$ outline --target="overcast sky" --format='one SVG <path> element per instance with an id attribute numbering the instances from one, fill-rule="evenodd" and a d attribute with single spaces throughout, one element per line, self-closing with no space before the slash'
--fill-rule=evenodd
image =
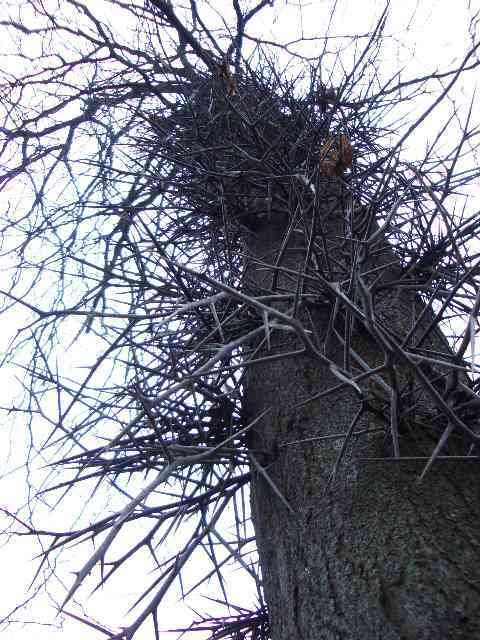
<path id="1" fill-rule="evenodd" d="M 392 67 L 405 66 L 404 77 L 422 75 L 436 68 L 451 68 L 466 51 L 470 13 L 467 9 L 468 2 L 402 0 L 394 3 L 385 32 L 390 38 L 386 41 L 384 64 Z M 266 37 L 282 41 L 290 40 L 302 35 L 308 39 L 323 34 L 332 2 L 313 0 L 300 11 L 297 3 L 276 0 L 273 8 L 264 10 L 254 25 L 258 35 L 262 30 Z M 32 555 L 36 552 L 30 541 L 24 538 L 0 547 L 0 558 L 2 569 L 2 598 L 0 617 L 24 598 L 26 588 L 32 576 Z M 140 567 L 91 598 L 85 609 L 91 616 L 115 628 L 127 606 L 130 593 L 136 585 L 152 578 L 143 574 Z M 339 3 L 329 35 L 361 34 L 369 31 L 383 7 L 383 3 L 373 0 L 349 0 Z M 61 628 L 32 624 L 12 626 L 3 632 L 6 640 L 24 640 L 34 638 L 41 640 L 97 640 L 105 636 L 67 619 Z M 3 445 L 3 469 L 10 468 L 17 458 L 16 451 L 27 441 L 21 430 L 23 421 L 17 416 L 15 420 L 11 417 L 3 417 L 3 427 L 0 441 Z M 13 511 L 25 497 L 22 474 L 5 477 L 1 485 L 3 504 Z M 51 620 L 52 606 L 58 599 L 59 585 L 52 584 L 52 600 L 44 596 L 27 613 L 19 612 L 17 618 L 24 620 L 40 620 L 45 623 Z M 163 607 L 159 620 L 162 629 L 188 624 L 193 615 L 172 598 L 168 607 Z M 415 138 L 413 152 L 420 155 L 439 123 L 436 119 L 424 127 Z M 245 578 L 238 578 L 238 604 L 246 603 L 251 604 L 254 592 Z M 110 14 L 115 24 L 115 7 L 96 0 L 85 0 L 93 13 Z M 13 389 L 18 389 L 11 371 L 0 371 L 0 386 L 9 397 Z M 19 324 L 18 318 L 9 316 L 10 326 L 3 324 L 0 339 L 0 348 Z M 84 551 L 78 551 L 66 566 L 72 571 L 80 567 Z M 472 88 L 470 74 L 467 86 L 458 86 L 458 97 L 465 95 L 465 105 Z M 151 629 L 147 628 L 138 634 L 138 640 L 152 639 Z M 213 5 L 224 14 L 228 0 L 218 0 Z M 81 354 L 74 349 L 70 355 L 73 364 Z M 48 527 L 54 521 L 60 524 L 61 518 L 52 514 Z M 333 50 L 341 41 L 332 40 L 329 46 Z M 63 573 L 67 580 L 74 577 Z M 206 601 L 203 611 L 210 607 Z M 8 447 L 13 438 L 13 449 Z M 200 640 L 203 636 L 199 634 L 194 636 Z M 7 12 L 4 4 L 0 11 Z M 80 349 L 86 349 L 84 341 Z M 205 567 L 198 566 L 199 572 Z"/>

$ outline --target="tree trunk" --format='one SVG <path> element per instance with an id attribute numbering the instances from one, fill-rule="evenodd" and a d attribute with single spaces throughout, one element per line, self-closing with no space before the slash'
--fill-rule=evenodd
<path id="1" fill-rule="evenodd" d="M 343 441 L 333 436 L 347 433 L 361 406 L 360 396 L 349 386 L 303 405 L 304 400 L 340 384 L 340 380 L 314 355 L 307 353 L 255 364 L 247 375 L 245 406 L 250 418 L 269 408 L 268 414 L 255 426 L 250 443 L 255 459 L 265 470 L 270 480 L 253 463 L 252 510 L 267 603 L 269 607 L 273 640 L 363 639 L 374 640 L 480 638 L 480 527 L 478 470 L 475 462 L 438 461 L 420 484 L 417 480 L 426 461 L 393 461 L 389 426 L 373 408 L 362 414 L 353 431 L 370 433 L 351 438 L 334 482 L 328 482 Z M 252 260 L 248 273 L 255 286 L 268 289 L 287 222 L 280 221 L 260 229 L 249 243 Z M 435 444 L 427 429 L 413 422 L 400 434 L 399 444 L 402 455 L 428 456 Z M 378 307 L 398 335 L 405 335 L 410 325 L 405 309 L 410 293 L 389 294 Z M 364 328 L 358 327 L 352 333 L 352 348 L 373 367 L 383 363 L 383 352 Z M 320 349 L 324 345 L 332 308 L 320 306 L 300 311 Z M 264 345 L 261 356 L 301 349 L 301 343 L 293 332 L 273 331 L 269 351 Z M 303 271 L 305 248 L 290 245 L 283 255 L 282 267 Z M 326 354 L 340 366 L 344 366 L 343 344 L 330 338 Z M 295 293 L 296 279 L 284 270 L 276 283 L 280 291 Z M 338 220 L 329 223 L 325 214 L 322 219 L 331 248 L 341 232 Z M 395 370 L 402 381 L 408 378 L 407 366 L 398 360 Z M 437 334 L 430 341 L 431 348 L 445 352 L 445 344 Z M 387 461 L 361 461 L 363 457 L 388 457 Z M 331 255 L 339 259 L 338 245 Z M 290 509 L 285 506 L 278 493 L 286 499 Z"/>

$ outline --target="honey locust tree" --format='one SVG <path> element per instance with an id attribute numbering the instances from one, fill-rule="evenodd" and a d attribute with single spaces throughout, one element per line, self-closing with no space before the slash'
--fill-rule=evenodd
<path id="1" fill-rule="evenodd" d="M 2 125 L 3 255 L 10 279 L 3 287 L 5 317 L 17 308 L 17 333 L 4 359 L 23 368 L 24 397 L 3 408 L 25 421 L 28 439 L 28 507 L 5 510 L 11 532 L 35 537 L 43 548 L 36 581 L 66 580 L 59 562 L 79 547 L 85 552 L 63 594 L 57 585 L 58 609 L 110 638 L 133 638 L 141 627 L 159 638 L 166 597 L 179 584 L 185 597 L 214 578 L 228 611 L 194 619 L 189 631 L 209 630 L 212 638 L 270 638 L 274 640 L 474 638 L 480 635 L 478 391 L 472 359 L 480 300 L 478 251 L 474 243 L 480 224 L 474 198 L 478 173 L 474 81 L 480 67 L 477 17 L 469 3 L 462 55 L 446 68 L 416 75 L 413 61 L 403 70 L 393 51 L 399 36 L 388 4 L 372 12 L 371 28 L 359 34 L 339 32 L 340 3 L 295 6 L 295 15 L 315 17 L 316 32 L 269 36 L 265 25 L 293 9 L 291 2 L 232 0 L 231 4 L 200 1 L 91 2 L 16 0 L 1 23 L 9 52 L 2 70 Z M 151 561 L 129 619 L 118 632 L 71 611 L 85 584 L 108 588 L 116 576 L 145 563 Z M 255 609 L 236 608 L 231 563 L 251 578 L 259 602 Z M 420 153 L 412 141 L 434 123 L 435 129 Z M 87 509 L 99 495 L 109 498 L 102 512 Z"/>

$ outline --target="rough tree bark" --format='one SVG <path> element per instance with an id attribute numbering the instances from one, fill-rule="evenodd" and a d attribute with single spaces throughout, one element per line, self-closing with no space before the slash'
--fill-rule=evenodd
<path id="1" fill-rule="evenodd" d="M 251 445 L 268 474 L 255 470 L 252 481 L 252 508 L 273 640 L 304 640 L 362 638 L 387 640 L 480 637 L 480 576 L 478 531 L 480 524 L 478 471 L 476 465 L 439 461 L 422 483 L 417 482 L 424 461 L 360 461 L 364 457 L 391 456 L 387 426 L 372 407 L 359 417 L 353 431 L 371 430 L 371 434 L 352 437 L 346 453 L 349 462 L 339 469 L 333 482 L 329 481 L 341 445 L 334 435 L 347 433 L 362 406 L 358 394 L 349 386 L 305 404 L 304 400 L 339 385 L 339 380 L 315 355 L 307 354 L 256 364 L 249 373 L 246 396 L 246 410 L 250 416 L 270 410 L 252 434 Z M 264 285 L 278 266 L 278 254 L 285 229 L 279 221 L 276 227 L 267 224 L 250 243 L 250 279 L 258 286 Z M 412 294 L 398 292 L 393 299 L 391 293 L 376 307 L 387 326 L 400 336 L 405 336 L 411 325 Z M 291 273 L 302 271 L 306 248 L 289 246 L 282 265 L 292 270 L 279 276 L 278 289 L 294 294 L 297 280 Z M 384 359 L 379 344 L 360 328 L 352 333 L 351 346 L 371 366 L 379 366 Z M 403 424 L 399 444 L 404 456 L 425 456 L 431 450 L 432 440 L 415 436 L 415 427 Z M 319 350 L 324 347 L 333 308 L 310 308 L 308 312 Z M 303 345 L 290 333 L 272 334 L 270 351 L 264 346 L 262 355 L 298 350 Z M 334 257 L 341 231 L 339 204 L 333 208 L 330 225 L 322 205 L 324 229 Z M 328 339 L 328 357 L 343 366 L 344 347 L 338 339 Z M 429 341 L 429 347 L 447 354 L 446 342 L 437 332 Z M 408 364 L 397 362 L 394 366 L 399 379 L 408 379 Z M 382 279 L 394 277 L 398 265 L 383 271 Z M 368 259 L 372 268 L 386 257 Z M 424 397 L 424 406 L 432 407 L 432 398 Z M 284 497 L 291 509 L 286 508 L 278 494 Z M 394 256 L 387 250 L 387 261 Z M 330 196 L 322 194 L 326 204 Z"/>

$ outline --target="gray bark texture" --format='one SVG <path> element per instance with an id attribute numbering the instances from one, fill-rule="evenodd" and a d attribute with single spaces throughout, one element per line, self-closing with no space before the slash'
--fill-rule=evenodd
<path id="1" fill-rule="evenodd" d="M 417 482 L 425 461 L 394 461 L 388 421 L 373 409 L 363 412 L 353 432 L 370 432 L 350 438 L 334 481 L 328 482 L 344 439 L 334 436 L 347 433 L 361 406 L 360 396 L 349 386 L 305 404 L 306 400 L 341 383 L 315 355 L 306 353 L 262 362 L 251 367 L 246 384 L 246 412 L 250 418 L 269 410 L 251 434 L 250 447 L 266 474 L 253 464 L 252 509 L 273 640 L 346 640 L 350 639 L 387 640 L 467 639 L 480 638 L 480 493 L 477 464 L 438 460 L 421 483 Z M 250 240 L 250 283 L 266 290 L 279 263 L 279 250 L 288 223 L 279 219 L 263 226 Z M 399 339 L 410 330 L 412 307 L 417 315 L 421 309 L 414 293 L 396 292 L 376 300 L 377 318 Z M 400 430 L 399 447 L 403 456 L 429 456 L 439 437 L 429 434 L 429 424 L 414 417 Z M 302 272 L 306 248 L 292 240 L 283 252 L 277 291 L 294 293 L 298 281 L 293 272 Z M 338 240 L 341 235 L 340 213 L 327 197 L 319 215 L 333 267 L 342 263 Z M 298 312 L 320 350 L 324 349 L 333 306 L 320 305 Z M 372 367 L 382 364 L 384 357 L 376 340 L 362 327 L 354 327 L 351 338 L 352 350 Z M 273 330 L 269 347 L 264 345 L 257 355 L 266 356 L 300 349 L 302 344 L 294 332 Z M 341 367 L 345 366 L 340 326 L 336 339 L 330 339 L 324 352 Z M 384 243 L 384 251 L 369 257 L 369 268 L 396 259 Z M 447 354 L 447 344 L 438 333 L 429 338 L 427 347 Z M 394 368 L 400 380 L 408 380 L 408 366 L 399 359 Z M 382 279 L 394 278 L 399 266 L 384 269 Z M 423 401 L 426 416 L 435 405 L 427 393 Z M 364 461 L 365 457 L 384 457 L 385 461 Z M 351 370 L 360 372 L 353 358 Z"/>

